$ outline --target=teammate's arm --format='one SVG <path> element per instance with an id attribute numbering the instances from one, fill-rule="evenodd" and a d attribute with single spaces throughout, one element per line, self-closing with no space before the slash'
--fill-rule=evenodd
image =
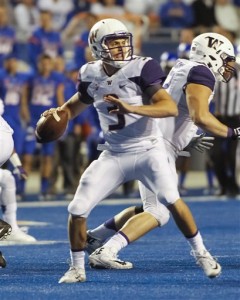
<path id="1" fill-rule="evenodd" d="M 210 88 L 206 86 L 198 84 L 191 83 L 187 85 L 185 92 L 186 92 L 186 98 L 190 116 L 194 123 L 199 127 L 205 131 L 217 136 L 224 137 L 228 137 L 228 127 L 216 119 L 215 116 L 210 113 L 209 108 L 208 100 L 212 92 Z"/>

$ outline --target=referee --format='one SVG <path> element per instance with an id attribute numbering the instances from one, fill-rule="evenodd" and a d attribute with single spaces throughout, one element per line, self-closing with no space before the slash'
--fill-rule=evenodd
<path id="1" fill-rule="evenodd" d="M 210 154 L 213 164 L 214 169 L 219 185 L 220 189 L 219 196 L 226 195 L 231 197 L 235 197 L 239 192 L 239 188 L 237 183 L 236 168 L 236 152 L 238 144 L 238 140 L 226 139 L 215 137 L 214 147 L 211 150 Z M 218 82 L 215 88 L 215 92 L 213 100 L 215 104 L 215 115 L 221 122 L 225 124 L 231 128 L 235 128 L 239 126 L 240 122 L 240 70 L 232 80 L 227 83 Z"/>

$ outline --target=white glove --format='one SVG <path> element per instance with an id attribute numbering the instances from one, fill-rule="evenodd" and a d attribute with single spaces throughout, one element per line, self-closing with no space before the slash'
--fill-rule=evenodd
<path id="1" fill-rule="evenodd" d="M 0 99 L 0 117 L 4 112 L 4 106 L 3 101 L 4 100 Z"/>
<path id="2" fill-rule="evenodd" d="M 189 144 L 190 147 L 202 153 L 205 151 L 203 150 L 209 150 L 214 145 L 213 142 L 215 138 L 213 137 L 207 137 L 206 138 L 205 133 L 201 133 L 203 134 L 193 137 Z"/>

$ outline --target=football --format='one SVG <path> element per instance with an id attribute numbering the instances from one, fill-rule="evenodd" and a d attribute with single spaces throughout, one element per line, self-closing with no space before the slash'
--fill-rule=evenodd
<path id="1" fill-rule="evenodd" d="M 66 110 L 58 110 L 54 112 L 54 113 L 47 116 L 41 116 L 41 117 L 37 123 L 35 131 L 35 135 L 37 139 L 38 143 L 48 143 L 56 140 L 62 136 L 66 129 L 68 124 L 68 114 Z"/>

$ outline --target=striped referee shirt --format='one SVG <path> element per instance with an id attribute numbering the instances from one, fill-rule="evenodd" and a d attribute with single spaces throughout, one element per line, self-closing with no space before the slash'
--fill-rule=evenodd
<path id="1" fill-rule="evenodd" d="M 215 105 L 215 115 L 218 116 L 218 115 L 230 117 L 232 116 L 236 116 L 240 115 L 240 72 L 238 72 L 237 76 L 232 78 L 228 83 L 218 82 L 216 84 L 215 88 L 215 92 L 213 100 Z"/>

